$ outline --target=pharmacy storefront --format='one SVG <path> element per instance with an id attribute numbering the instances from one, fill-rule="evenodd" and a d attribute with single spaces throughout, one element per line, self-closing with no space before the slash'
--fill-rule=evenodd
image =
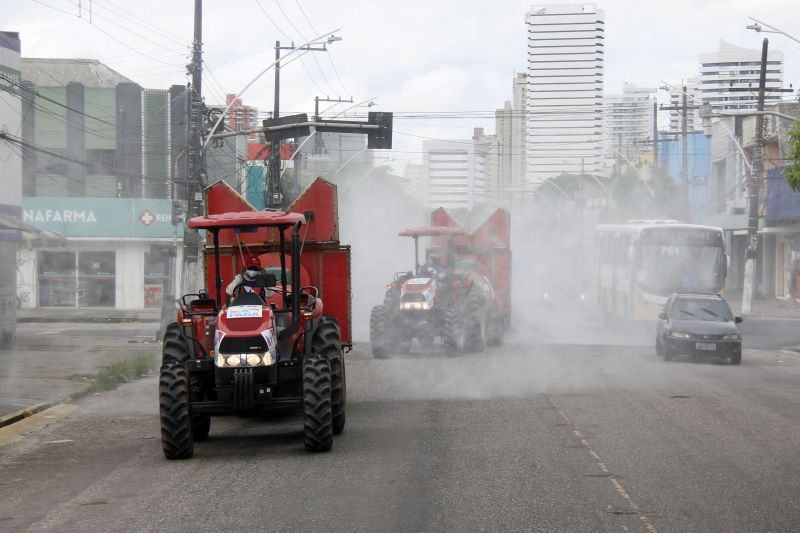
<path id="1" fill-rule="evenodd" d="M 150 199 L 31 197 L 23 199 L 23 221 L 42 229 L 59 233 L 68 239 L 66 246 L 19 251 L 18 258 L 17 289 L 18 303 L 22 308 L 53 307 L 69 308 L 102 307 L 129 309 L 159 308 L 164 295 L 169 293 L 173 281 L 177 282 L 175 265 L 179 265 L 183 228 L 171 225 L 171 200 Z"/>

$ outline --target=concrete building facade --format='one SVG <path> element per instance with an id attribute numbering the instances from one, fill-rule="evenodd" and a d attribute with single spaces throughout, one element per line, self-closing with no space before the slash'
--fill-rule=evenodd
<path id="1" fill-rule="evenodd" d="M 545 4 L 533 6 L 526 16 L 528 31 L 526 105 L 527 115 L 527 180 L 533 184 L 562 173 L 580 173 L 582 166 L 588 172 L 599 174 L 603 170 L 604 150 L 603 103 L 604 46 L 605 14 L 596 4 Z"/>
<path id="2" fill-rule="evenodd" d="M 161 307 L 163 297 L 180 285 L 180 265 L 183 228 L 172 224 L 172 199 L 186 199 L 185 158 L 187 113 L 186 87 L 175 86 L 168 90 L 147 90 L 96 60 L 22 58 L 19 96 L 23 119 L 20 135 L 26 144 L 22 168 L 23 192 L 22 209 L 23 221 L 41 229 L 57 232 L 66 238 L 66 246 L 21 251 L 18 257 L 20 281 L 17 285 L 23 307 L 103 307 L 128 308 Z"/>
<path id="3" fill-rule="evenodd" d="M 488 148 L 486 144 L 472 139 L 465 140 L 423 140 L 423 162 L 427 179 L 427 196 L 426 203 L 430 208 L 444 207 L 449 209 L 462 208 L 470 209 L 478 202 L 483 200 L 486 192 Z"/>
<path id="4" fill-rule="evenodd" d="M 634 162 L 644 153 L 652 149 L 653 131 L 653 107 L 655 88 L 640 88 L 630 83 L 625 83 L 621 94 L 610 94 L 605 96 L 605 110 L 606 140 L 608 144 L 606 155 L 611 161 L 622 157 Z"/>
<path id="5" fill-rule="evenodd" d="M 699 55 L 700 68 L 699 83 L 698 87 L 701 101 L 716 110 L 756 109 L 761 59 L 761 50 L 746 49 L 721 40 L 717 51 Z M 766 102 L 778 102 L 781 98 L 781 90 L 783 86 L 783 52 L 779 50 L 770 50 L 767 57 L 766 82 Z"/>

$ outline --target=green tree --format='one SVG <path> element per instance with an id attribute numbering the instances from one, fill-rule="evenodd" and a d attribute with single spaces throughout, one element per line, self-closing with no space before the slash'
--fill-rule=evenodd
<path id="1" fill-rule="evenodd" d="M 800 191 L 800 118 L 798 118 L 788 133 L 789 143 L 789 152 L 788 156 L 791 160 L 785 169 L 784 175 L 790 187 L 796 191 Z M 797 98 L 800 102 L 800 97 Z"/>

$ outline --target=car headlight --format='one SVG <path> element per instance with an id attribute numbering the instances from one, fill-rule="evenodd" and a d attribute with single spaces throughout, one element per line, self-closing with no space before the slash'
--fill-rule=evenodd
<path id="1" fill-rule="evenodd" d="M 670 336 L 673 338 L 682 339 L 687 339 L 691 338 L 691 335 L 687 333 L 683 332 L 672 332 Z"/>
<path id="2" fill-rule="evenodd" d="M 741 335 L 739 334 L 727 334 L 722 337 L 723 340 L 741 340 Z"/>

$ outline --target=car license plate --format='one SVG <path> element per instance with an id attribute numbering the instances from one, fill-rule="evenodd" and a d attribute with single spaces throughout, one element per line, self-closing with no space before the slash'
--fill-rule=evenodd
<path id="1" fill-rule="evenodd" d="M 716 344 L 714 343 L 705 343 L 700 342 L 696 343 L 696 350 L 712 351 L 716 351 Z"/>

